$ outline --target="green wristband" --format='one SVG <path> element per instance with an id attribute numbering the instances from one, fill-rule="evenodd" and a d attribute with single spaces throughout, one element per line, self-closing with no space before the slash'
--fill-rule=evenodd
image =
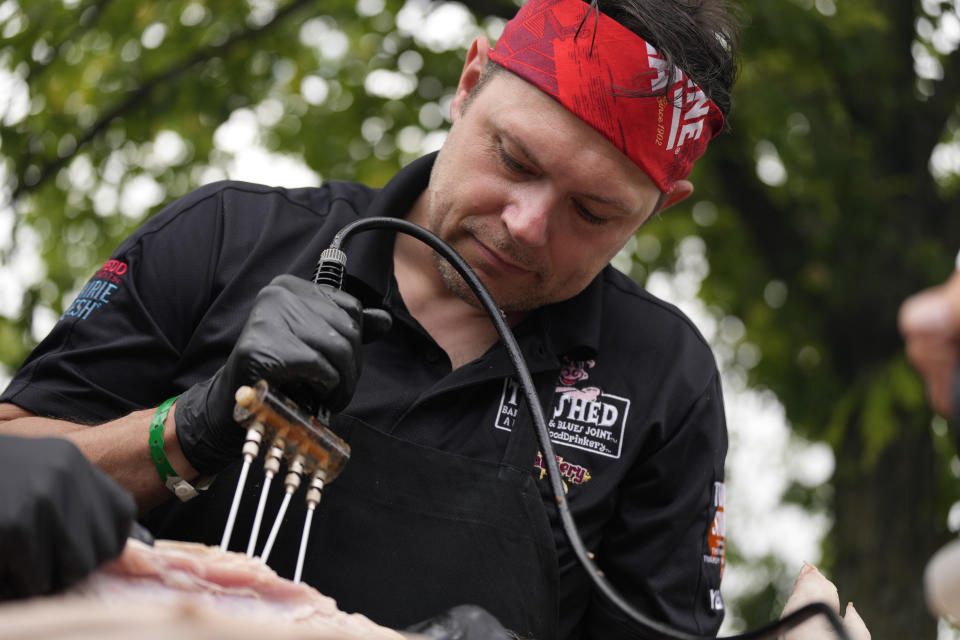
<path id="1" fill-rule="evenodd" d="M 163 438 L 164 424 L 169 410 L 179 396 L 175 396 L 162 403 L 157 409 L 152 419 L 149 436 L 149 443 L 152 460 L 163 484 L 182 501 L 186 501 L 198 495 L 197 490 L 189 483 L 180 477 L 173 468 L 166 455 L 163 446 Z"/>

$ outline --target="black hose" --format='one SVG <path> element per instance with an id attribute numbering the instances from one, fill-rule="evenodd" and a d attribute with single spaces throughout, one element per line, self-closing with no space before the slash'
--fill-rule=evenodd
<path id="1" fill-rule="evenodd" d="M 580 537 L 565 497 L 559 468 L 533 381 L 512 331 L 489 292 L 466 261 L 441 239 L 431 232 L 404 219 L 384 217 L 374 217 L 356 221 L 345 226 L 336 234 L 324 255 L 336 256 L 333 261 L 340 264 L 323 263 L 323 258 L 315 273 L 315 279 L 339 288 L 342 283 L 342 277 L 346 256 L 340 249 L 345 240 L 355 232 L 376 228 L 392 229 L 419 239 L 436 251 L 450 263 L 464 279 L 487 312 L 507 350 L 520 381 L 534 425 L 548 473 L 548 477 L 564 532 L 579 562 L 602 594 L 629 618 L 639 631 L 652 640 L 715 640 L 717 636 L 702 636 L 674 629 L 649 617 L 637 610 L 616 591 L 592 560 Z M 824 603 L 811 603 L 776 621 L 755 630 L 725 637 L 721 640 L 751 640 L 774 639 L 780 634 L 817 615 L 825 615 L 840 640 L 850 640 L 837 613 Z"/>

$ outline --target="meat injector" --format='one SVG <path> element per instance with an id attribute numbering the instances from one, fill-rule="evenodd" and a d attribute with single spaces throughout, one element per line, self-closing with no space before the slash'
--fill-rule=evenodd
<path id="1" fill-rule="evenodd" d="M 251 386 L 242 386 L 236 391 L 234 417 L 247 431 L 242 451 L 243 463 L 220 546 L 224 552 L 228 548 L 243 490 L 250 467 L 264 443 L 269 443 L 264 462 L 264 479 L 246 552 L 248 556 L 253 556 L 263 518 L 267 497 L 273 479 L 280 471 L 282 463 L 286 460 L 286 473 L 284 479 L 285 494 L 260 557 L 266 563 L 292 496 L 306 477 L 307 481 L 306 501 L 307 509 L 300 544 L 294 582 L 300 582 L 313 514 L 320 501 L 324 487 L 339 475 L 351 455 L 349 445 L 327 428 L 320 420 L 329 421 L 329 413 L 322 413 L 319 420 L 307 414 L 292 401 L 270 387 L 264 379 Z"/>

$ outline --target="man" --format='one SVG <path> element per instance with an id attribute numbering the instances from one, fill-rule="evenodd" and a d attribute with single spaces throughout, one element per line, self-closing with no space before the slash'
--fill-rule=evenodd
<path id="1" fill-rule="evenodd" d="M 532 426 L 509 359 L 487 317 L 458 275 L 414 239 L 385 232 L 365 232 L 350 239 L 344 292 L 320 289 L 307 281 L 317 257 L 341 228 L 359 217 L 400 216 L 435 232 L 462 255 L 488 287 L 515 332 L 547 416 L 569 503 L 586 545 L 611 582 L 634 606 L 659 620 L 699 633 L 715 633 L 722 619 L 724 414 L 715 362 L 706 343 L 688 320 L 607 265 L 642 223 L 693 192 L 685 176 L 722 126 L 733 76 L 734 22 L 717 4 L 603 2 L 598 11 L 578 0 L 533 0 L 507 26 L 495 49 L 481 36 L 471 46 L 451 109 L 452 127 L 441 152 L 410 164 L 379 192 L 356 184 L 330 183 L 318 189 L 285 190 L 238 183 L 207 185 L 173 204 L 125 241 L 23 367 L 2 397 L 6 432 L 65 435 L 135 495 L 156 535 L 218 542 L 239 471 L 240 430 L 231 419 L 235 388 L 262 378 L 291 396 L 333 410 L 332 427 L 352 445 L 351 459 L 320 505 L 303 576 L 346 608 L 398 628 L 461 602 L 479 604 L 520 635 L 539 638 L 630 637 L 626 617 L 598 595 L 576 560 L 556 518 Z M 292 576 L 304 508 L 295 501 L 269 561 L 281 575 Z M 245 548 L 259 482 L 250 480 L 231 548 Z M 182 503 L 169 496 L 188 498 L 199 475 L 217 475 L 210 489 Z M 386 328 L 377 308 L 388 310 L 393 324 L 379 340 L 360 345 Z"/>

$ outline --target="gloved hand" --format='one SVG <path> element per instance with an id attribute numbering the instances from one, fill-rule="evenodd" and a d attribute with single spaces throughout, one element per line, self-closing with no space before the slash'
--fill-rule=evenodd
<path id="1" fill-rule="evenodd" d="M 192 386 L 177 400 L 175 411 L 177 435 L 184 454 L 192 466 L 203 474 L 213 474 L 238 457 L 245 431 L 233 420 L 234 395 L 238 387 L 265 379 L 293 400 L 336 411 L 346 406 L 353 393 L 360 370 L 361 333 L 370 338 L 381 335 L 390 327 L 390 316 L 380 309 L 363 310 L 358 300 L 344 292 L 289 275 L 280 275 L 260 291 L 236 344 L 223 367 L 210 379 Z"/>
<path id="2" fill-rule="evenodd" d="M 72 443 L 64 439 L 0 436 L 0 598 L 33 596 L 61 590 L 77 582 L 102 563 L 117 556 L 122 551 L 136 511 L 134 498 L 104 473 L 91 464 Z"/>

